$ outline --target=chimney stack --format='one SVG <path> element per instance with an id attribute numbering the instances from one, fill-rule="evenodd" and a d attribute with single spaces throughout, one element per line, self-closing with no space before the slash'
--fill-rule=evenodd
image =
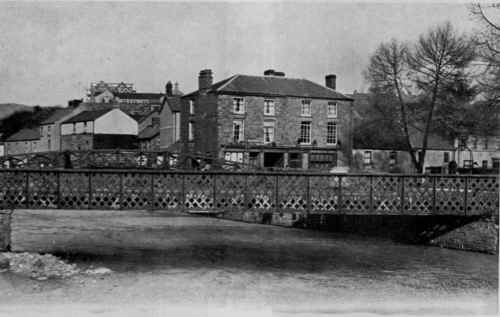
<path id="1" fill-rule="evenodd" d="M 171 96 L 173 95 L 172 90 L 172 85 L 171 81 L 168 81 L 165 87 L 165 92 L 166 96 Z"/>
<path id="2" fill-rule="evenodd" d="M 268 69 L 266 70 L 265 70 L 263 74 L 265 75 L 263 76 L 271 76 L 275 74 L 275 73 L 274 69 Z"/>
<path id="3" fill-rule="evenodd" d="M 211 86 L 213 82 L 212 71 L 209 69 L 204 69 L 206 70 L 201 70 L 199 74 L 199 89 L 205 89 Z"/>
<path id="4" fill-rule="evenodd" d="M 334 74 L 330 74 L 325 76 L 325 86 L 334 90 L 336 90 L 336 75 Z"/>

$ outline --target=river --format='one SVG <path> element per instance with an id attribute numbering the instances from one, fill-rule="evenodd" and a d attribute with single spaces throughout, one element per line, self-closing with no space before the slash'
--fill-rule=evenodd
<path id="1" fill-rule="evenodd" d="M 126 230 L 121 235 L 148 236 L 152 241 L 147 249 L 99 246 L 99 255 L 81 254 L 63 255 L 68 261 L 77 263 L 81 267 L 104 266 L 114 270 L 113 274 L 99 278 L 78 278 L 39 287 L 37 291 L 22 292 L 29 288 L 16 278 L 10 277 L 9 283 L 0 286 L 14 285 L 3 298 L 9 305 L 2 312 L 16 309 L 28 302 L 55 314 L 65 309 L 92 311 L 90 307 L 107 307 L 103 312 L 120 314 L 127 306 L 126 312 L 143 311 L 160 313 L 167 311 L 196 316 L 201 310 L 207 315 L 239 315 L 234 312 L 265 315 L 322 316 L 335 313 L 348 314 L 459 315 L 496 314 L 498 310 L 498 256 L 428 246 L 400 244 L 388 240 L 332 233 L 249 224 L 207 218 L 185 218 L 175 235 L 183 235 L 183 239 L 174 241 L 167 236 L 159 218 L 153 227 L 133 232 Z"/>

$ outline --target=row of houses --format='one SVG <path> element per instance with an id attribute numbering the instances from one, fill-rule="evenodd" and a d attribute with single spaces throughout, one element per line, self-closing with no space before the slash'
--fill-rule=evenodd
<path id="1" fill-rule="evenodd" d="M 321 84 L 305 79 L 287 77 L 282 71 L 266 70 L 262 76 L 243 75 L 239 74 L 214 82 L 212 70 L 206 69 L 199 72 L 197 90 L 184 95 L 175 84 L 168 82 L 163 93 L 137 93 L 131 83 L 106 83 L 102 82 L 91 84 L 88 94 L 82 102 L 73 102 L 66 108 L 58 109 L 36 129 L 24 129 L 5 140 L 5 154 L 16 154 L 32 152 L 101 149 L 140 149 L 146 151 L 163 151 L 197 153 L 216 159 L 233 161 L 259 168 L 329 170 L 335 167 L 349 167 L 359 170 L 393 172 L 413 172 L 408 154 L 401 147 L 365 143 L 353 140 L 352 134 L 358 97 L 367 97 L 357 94 L 347 95 L 336 91 L 336 75 L 331 74 L 325 75 L 325 82 Z M 455 140 L 448 140 L 433 135 L 430 139 L 425 167 L 445 172 L 451 162 L 455 160 L 459 167 L 474 166 L 497 167 L 500 156 L 500 141 L 498 137 L 489 138 L 490 145 L 482 139 L 470 138 L 465 145 Z M 412 135 L 414 144 L 419 144 L 420 132 L 416 131 Z"/>

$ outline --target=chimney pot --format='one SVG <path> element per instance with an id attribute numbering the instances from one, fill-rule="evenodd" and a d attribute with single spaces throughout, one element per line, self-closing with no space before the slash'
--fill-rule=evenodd
<path id="1" fill-rule="evenodd" d="M 208 88 L 212 85 L 213 81 L 212 73 L 211 69 L 204 69 L 206 70 L 201 70 L 199 74 L 199 90 Z"/>
<path id="2" fill-rule="evenodd" d="M 165 87 L 165 90 L 166 96 L 172 96 L 172 85 L 171 81 L 168 81 Z"/>
<path id="3" fill-rule="evenodd" d="M 325 76 L 325 86 L 334 90 L 336 90 L 336 75 L 334 74 L 330 74 Z"/>

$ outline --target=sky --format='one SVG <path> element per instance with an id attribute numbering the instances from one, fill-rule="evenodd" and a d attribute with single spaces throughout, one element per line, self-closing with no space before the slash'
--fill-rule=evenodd
<path id="1" fill-rule="evenodd" d="M 0 103 L 11 102 L 33 105 L 66 105 L 68 100 L 83 97 L 90 82 L 102 80 L 112 82 L 132 82 L 138 92 L 163 92 L 167 81 L 178 82 L 181 90 L 186 93 L 196 90 L 198 73 L 203 69 L 212 69 L 215 82 L 236 74 L 261 75 L 266 68 L 285 72 L 287 77 L 306 78 L 322 84 L 326 74 L 337 74 L 337 90 L 341 92 L 366 91 L 367 85 L 362 75 L 371 54 L 381 42 L 394 38 L 411 42 L 431 27 L 449 21 L 461 31 L 472 32 L 476 26 L 469 13 L 465 3 L 401 2 L 376 3 L 316 2 L 203 2 L 199 3 L 187 2 L 60 2 L 24 3 L 0 2 Z"/>

